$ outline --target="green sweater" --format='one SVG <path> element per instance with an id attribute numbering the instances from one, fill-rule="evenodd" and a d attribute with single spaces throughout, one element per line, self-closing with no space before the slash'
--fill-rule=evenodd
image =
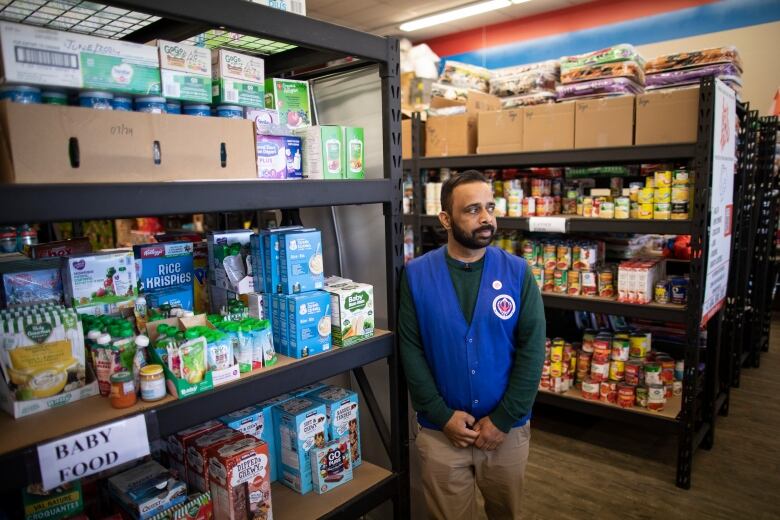
<path id="1" fill-rule="evenodd" d="M 509 431 L 514 423 L 531 411 L 537 392 L 544 361 L 546 326 L 543 302 L 530 268 L 526 268 L 523 282 L 520 314 L 515 334 L 516 352 L 508 386 L 500 403 L 489 415 L 495 426 L 505 432 Z M 399 329 L 401 357 L 414 409 L 423 414 L 433 423 L 443 428 L 454 412 L 447 405 L 439 392 L 424 352 L 415 309 L 405 271 L 401 277 L 399 319 Z M 447 264 L 460 305 L 467 322 L 471 322 L 480 286 L 484 259 L 470 265 L 470 270 L 465 270 L 464 264 L 447 255 Z"/>

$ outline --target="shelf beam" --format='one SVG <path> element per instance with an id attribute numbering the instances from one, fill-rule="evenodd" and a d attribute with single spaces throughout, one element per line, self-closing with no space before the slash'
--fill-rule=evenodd
<path id="1" fill-rule="evenodd" d="M 545 307 L 565 310 L 582 311 L 666 322 L 684 323 L 687 315 L 685 306 L 669 304 L 635 304 L 625 303 L 612 299 L 596 297 L 561 295 L 544 292 L 542 296 Z"/>

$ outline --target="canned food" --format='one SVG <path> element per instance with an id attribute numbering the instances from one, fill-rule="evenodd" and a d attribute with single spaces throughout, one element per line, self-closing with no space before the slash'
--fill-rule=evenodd
<path id="1" fill-rule="evenodd" d="M 673 396 L 673 391 L 672 384 L 670 383 L 665 383 L 664 386 L 664 395 L 665 399 L 671 399 Z"/>
<path id="2" fill-rule="evenodd" d="M 671 384 L 674 380 L 675 361 L 673 359 L 664 357 L 665 358 L 657 357 L 656 362 L 660 363 L 661 367 L 661 382 L 665 384 Z"/>
<path id="3" fill-rule="evenodd" d="M 544 272 L 542 268 L 537 266 L 532 266 L 532 272 L 533 276 L 540 290 L 543 288 L 544 278 Z"/>
<path id="4" fill-rule="evenodd" d="M 600 210 L 601 204 L 606 200 L 602 197 L 594 197 L 593 200 L 593 204 L 591 213 L 591 217 L 594 218 L 600 218 Z"/>
<path id="5" fill-rule="evenodd" d="M 674 201 L 671 205 L 671 220 L 685 220 L 689 218 L 689 202 L 681 203 L 674 203 Z"/>
<path id="6" fill-rule="evenodd" d="M 542 372 L 542 377 L 550 377 L 551 363 L 549 359 L 546 359 L 544 362 Z"/>
<path id="7" fill-rule="evenodd" d="M 644 364 L 645 383 L 649 386 L 654 385 L 662 385 L 661 372 L 661 364 L 654 362 Z"/>
<path id="8" fill-rule="evenodd" d="M 624 408 L 629 408 L 633 407 L 636 399 L 634 386 L 629 385 L 625 383 L 618 384 L 618 405 Z"/>
<path id="9" fill-rule="evenodd" d="M 655 283 L 654 292 L 654 299 L 656 303 L 663 304 L 669 303 L 670 300 L 668 286 L 667 282 L 664 280 Z"/>
<path id="10" fill-rule="evenodd" d="M 623 208 L 627 210 L 630 208 L 630 203 L 631 201 L 629 197 L 626 197 L 622 196 L 615 199 L 615 208 Z"/>
<path id="11" fill-rule="evenodd" d="M 629 184 L 629 197 L 630 201 L 634 202 L 638 202 L 639 191 L 644 187 L 642 183 L 637 182 L 633 182 Z"/>
<path id="12" fill-rule="evenodd" d="M 580 351 L 577 356 L 577 372 L 586 372 L 590 370 L 591 359 L 593 354 L 588 352 Z"/>
<path id="13" fill-rule="evenodd" d="M 639 204 L 635 202 L 631 202 L 631 204 L 629 214 L 629 218 L 634 219 L 638 219 L 639 217 Z"/>
<path id="14" fill-rule="evenodd" d="M 542 190 L 543 180 L 538 178 L 532 178 L 531 181 L 531 193 L 532 197 L 540 197 L 543 195 Z"/>
<path id="15" fill-rule="evenodd" d="M 609 376 L 610 380 L 617 381 L 622 381 L 625 376 L 625 362 L 614 360 L 610 362 L 610 369 Z"/>
<path id="16" fill-rule="evenodd" d="M 562 339 L 560 343 L 557 343 L 557 339 L 552 342 L 550 353 L 550 358 L 551 362 L 559 362 L 563 361 L 563 357 L 564 345 Z"/>
<path id="17" fill-rule="evenodd" d="M 648 404 L 648 387 L 640 385 L 636 387 L 635 394 L 636 392 L 636 404 L 643 408 L 647 408 Z"/>
<path id="18" fill-rule="evenodd" d="M 543 245 L 543 264 L 545 269 L 555 269 L 557 264 L 556 248 L 556 244 L 547 244 L 547 243 Z"/>
<path id="19" fill-rule="evenodd" d="M 531 265 L 535 265 L 537 260 L 534 249 L 534 245 L 532 241 L 526 239 L 521 242 L 521 250 L 523 258 Z"/>
<path id="20" fill-rule="evenodd" d="M 665 400 L 665 390 L 663 384 L 647 384 L 648 392 L 648 401 L 661 401 Z"/>
<path id="21" fill-rule="evenodd" d="M 618 395 L 617 388 L 617 383 L 610 381 L 602 381 L 600 384 L 600 388 L 599 401 L 606 402 L 616 404 Z"/>
<path id="22" fill-rule="evenodd" d="M 682 394 L 683 386 L 683 382 L 681 381 L 674 381 L 672 384 L 672 395 L 675 397 L 680 397 Z"/>
<path id="23" fill-rule="evenodd" d="M 600 297 L 610 298 L 614 298 L 613 273 L 611 269 L 601 269 L 598 274 L 598 293 Z"/>
<path id="24" fill-rule="evenodd" d="M 593 244 L 589 243 L 581 246 L 578 262 L 575 267 L 582 271 L 591 271 L 595 269 L 598 261 L 598 247 Z"/>
<path id="25" fill-rule="evenodd" d="M 654 202 L 654 190 L 651 186 L 646 188 L 641 188 L 638 193 L 637 201 L 640 205 L 643 204 L 649 204 Z"/>
<path id="26" fill-rule="evenodd" d="M 598 400 L 600 393 L 600 380 L 598 381 L 591 378 L 586 378 L 582 384 L 582 395 L 584 399 L 589 400 Z"/>
<path id="27" fill-rule="evenodd" d="M 561 200 L 562 208 L 562 214 L 567 215 L 575 215 L 577 212 L 577 202 L 575 198 L 566 197 Z"/>
<path id="28" fill-rule="evenodd" d="M 583 209 L 582 216 L 588 218 L 593 217 L 593 206 L 594 202 L 592 197 L 583 197 Z"/>
<path id="29" fill-rule="evenodd" d="M 642 381 L 643 375 L 643 362 L 639 360 L 629 360 L 625 365 L 625 382 L 630 385 L 637 386 Z"/>
<path id="30" fill-rule="evenodd" d="M 593 352 L 595 338 L 596 336 L 596 331 L 592 329 L 586 329 L 583 333 L 582 350 L 589 353 Z"/>
<path id="31" fill-rule="evenodd" d="M 612 337 L 610 333 L 601 332 L 596 335 L 594 339 L 594 349 L 601 349 L 609 351 L 611 349 Z"/>
<path id="32" fill-rule="evenodd" d="M 536 214 L 540 216 L 549 216 L 554 214 L 554 209 L 555 207 L 553 198 L 549 196 L 545 196 L 537 200 Z"/>
<path id="33" fill-rule="evenodd" d="M 645 187 L 648 188 L 653 188 L 655 187 L 654 176 L 648 175 L 645 179 Z"/>
<path id="34" fill-rule="evenodd" d="M 543 292 L 553 292 L 555 287 L 555 282 L 554 278 L 555 270 L 554 268 L 548 268 L 550 269 L 545 268 L 543 276 L 543 286 L 542 288 Z"/>
<path id="35" fill-rule="evenodd" d="M 672 182 L 672 178 L 673 176 L 672 171 L 656 171 L 654 175 L 655 188 L 663 187 L 667 187 L 671 186 Z"/>
<path id="36" fill-rule="evenodd" d="M 565 294 L 567 292 L 568 282 L 568 271 L 564 270 L 555 269 L 554 272 L 554 289 L 553 289 L 555 293 Z"/>
<path id="37" fill-rule="evenodd" d="M 557 245 L 557 261 L 556 268 L 560 270 L 569 270 L 572 265 L 572 248 L 567 245 Z"/>
<path id="38" fill-rule="evenodd" d="M 560 196 L 554 196 L 553 199 L 553 209 L 551 214 L 554 215 L 561 214 L 562 204 L 561 200 L 562 200 Z"/>
<path id="39" fill-rule="evenodd" d="M 551 377 L 551 390 L 556 393 L 563 393 L 567 390 L 565 377 L 561 376 L 559 377 Z"/>
<path id="40" fill-rule="evenodd" d="M 638 212 L 637 214 L 639 219 L 653 219 L 654 207 L 653 203 L 640 203 L 638 208 Z"/>
<path id="41" fill-rule="evenodd" d="M 629 339 L 617 338 L 617 337 L 612 340 L 612 352 L 611 354 L 612 360 L 623 361 L 628 361 L 630 352 L 630 343 Z"/>
<path id="42" fill-rule="evenodd" d="M 591 372 L 590 370 L 591 379 L 595 382 L 599 382 L 607 380 L 609 376 L 609 362 L 596 362 L 594 359 L 591 365 Z"/>
<path id="43" fill-rule="evenodd" d="M 689 202 L 690 194 L 688 186 L 675 186 L 671 188 L 671 203 L 685 203 Z"/>
<path id="44" fill-rule="evenodd" d="M 674 277 L 670 279 L 670 298 L 672 303 L 679 304 L 686 304 L 687 302 L 688 279 L 683 277 Z"/>
<path id="45" fill-rule="evenodd" d="M 532 216 L 536 215 L 536 199 L 533 197 L 527 197 L 522 199 L 522 214 L 525 216 Z"/>
<path id="46" fill-rule="evenodd" d="M 684 377 L 684 360 L 679 360 L 675 362 L 674 376 L 675 380 L 681 381 Z"/>
<path id="47" fill-rule="evenodd" d="M 593 347 L 595 348 L 592 354 L 592 361 L 599 363 L 608 363 L 610 360 L 610 352 L 608 348 Z"/>
<path id="48" fill-rule="evenodd" d="M 688 185 L 690 180 L 688 171 L 684 170 L 675 170 L 672 175 L 672 185 L 679 186 Z"/>
<path id="49" fill-rule="evenodd" d="M 669 220 L 671 216 L 671 203 L 654 203 L 654 214 L 653 218 L 657 220 Z"/>
<path id="50" fill-rule="evenodd" d="M 590 272 L 581 272 L 581 294 L 587 296 L 595 296 L 598 292 L 597 280 L 596 273 Z"/>
<path id="51" fill-rule="evenodd" d="M 576 202 L 576 215 L 579 216 L 583 216 L 583 197 L 579 196 L 581 197 L 577 197 Z"/>
<path id="52" fill-rule="evenodd" d="M 551 385 L 550 377 L 546 377 L 542 377 L 540 381 L 540 388 L 544 390 L 549 390 Z"/>
<path id="53" fill-rule="evenodd" d="M 599 217 L 601 218 L 610 219 L 614 218 L 615 214 L 615 208 L 614 203 L 610 202 L 601 202 L 599 208 Z"/>
<path id="54" fill-rule="evenodd" d="M 550 367 L 550 377 L 553 378 L 558 378 L 562 376 L 563 372 L 563 367 L 561 362 L 551 362 Z"/>
<path id="55" fill-rule="evenodd" d="M 648 352 L 648 340 L 646 334 L 636 333 L 630 335 L 630 351 L 629 353 L 631 358 L 644 359 Z"/>
<path id="56" fill-rule="evenodd" d="M 567 275 L 568 277 L 567 294 L 575 296 L 580 295 L 581 288 L 580 281 L 580 271 L 570 270 Z"/>

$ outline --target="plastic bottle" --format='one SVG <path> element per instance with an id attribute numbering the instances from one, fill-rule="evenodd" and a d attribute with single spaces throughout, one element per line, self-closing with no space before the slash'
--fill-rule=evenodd
<path id="1" fill-rule="evenodd" d="M 94 351 L 94 362 L 96 374 L 101 395 L 106 396 L 110 394 L 110 382 L 112 354 L 111 351 L 111 338 L 110 334 L 102 334 L 97 339 Z"/>
<path id="2" fill-rule="evenodd" d="M 135 382 L 135 387 L 137 391 L 140 391 L 140 370 L 148 364 L 148 359 L 147 348 L 150 342 L 149 338 L 145 335 L 137 335 L 134 341 L 136 347 L 133 362 L 132 371 Z"/>

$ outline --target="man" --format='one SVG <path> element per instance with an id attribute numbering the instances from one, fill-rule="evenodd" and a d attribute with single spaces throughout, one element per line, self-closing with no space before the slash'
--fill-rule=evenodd
<path id="1" fill-rule="evenodd" d="M 447 245 L 410 262 L 401 279 L 399 326 L 401 356 L 414 408 L 421 428 L 415 441 L 422 466 L 422 480 L 427 508 L 432 518 L 450 520 L 486 517 L 492 520 L 520 518 L 520 496 L 529 448 L 531 410 L 542 374 L 546 328 L 541 294 L 524 259 L 489 246 L 496 232 L 495 205 L 490 184 L 482 174 L 472 169 L 449 179 L 442 187 L 440 221 L 448 235 Z M 477 511 L 476 487 L 484 498 L 485 512 Z"/>

